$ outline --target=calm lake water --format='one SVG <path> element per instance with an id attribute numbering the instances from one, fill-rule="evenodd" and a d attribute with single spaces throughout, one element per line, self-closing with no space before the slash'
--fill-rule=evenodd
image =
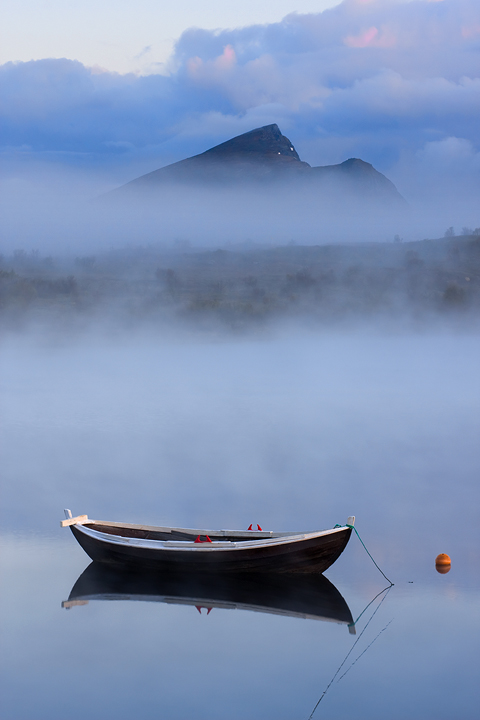
<path id="1" fill-rule="evenodd" d="M 1 718 L 9 720 L 157 717 L 172 720 L 308 719 L 318 702 L 313 718 L 374 720 L 416 718 L 442 720 L 478 718 L 480 676 L 477 650 L 480 634 L 480 337 L 461 335 L 304 334 L 291 332 L 265 338 L 90 339 L 65 343 L 36 338 L 7 338 L 1 350 L 2 591 Z M 61 606 L 90 562 L 67 529 L 59 528 L 65 506 L 94 518 L 179 526 L 243 529 L 258 522 L 265 530 L 323 530 L 356 514 L 356 527 L 373 556 L 395 586 L 376 597 L 387 584 L 355 537 L 327 575 L 344 600 L 356 622 L 354 635 L 345 623 L 277 614 L 285 599 L 295 601 L 299 588 L 278 591 L 277 612 L 248 611 L 243 595 L 240 608 L 199 603 L 161 583 L 140 595 L 128 579 L 112 588 L 100 578 L 99 593 L 68 608 Z M 442 551 L 452 556 L 451 572 L 438 575 L 433 560 Z M 318 590 L 318 607 L 325 614 L 323 589 Z"/>

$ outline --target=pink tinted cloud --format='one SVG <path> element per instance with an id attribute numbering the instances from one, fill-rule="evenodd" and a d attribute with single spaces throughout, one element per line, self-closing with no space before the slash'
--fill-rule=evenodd
<path id="1" fill-rule="evenodd" d="M 369 47 L 388 48 L 393 47 L 396 43 L 396 38 L 393 32 L 388 28 L 383 27 L 380 32 L 376 26 L 372 26 L 358 35 L 345 37 L 343 41 L 346 46 L 354 48 L 364 48 Z"/>
<path id="2" fill-rule="evenodd" d="M 197 56 L 189 58 L 186 64 L 187 68 L 187 71 L 190 76 L 196 76 L 202 68 L 203 64 L 203 60 L 200 57 Z"/>
<path id="3" fill-rule="evenodd" d="M 236 54 L 234 48 L 230 45 L 226 45 L 223 50 L 223 54 L 216 58 L 214 62 L 217 68 L 224 69 L 228 69 L 232 67 L 236 64 Z"/>
<path id="4" fill-rule="evenodd" d="M 463 26 L 461 29 L 461 34 L 463 38 L 467 39 L 477 36 L 475 35 L 480 35 L 480 24 L 475 24 L 477 25 L 469 26 Z"/>
<path id="5" fill-rule="evenodd" d="M 226 72 L 232 69 L 237 64 L 237 59 L 235 51 L 232 45 L 228 44 L 223 48 L 223 52 L 213 60 L 203 61 L 200 57 L 196 56 L 189 58 L 186 64 L 188 73 L 193 78 L 197 77 L 214 76 L 218 78 Z"/>
<path id="6" fill-rule="evenodd" d="M 344 44 L 350 47 L 362 48 L 371 45 L 373 40 L 378 36 L 378 30 L 374 25 L 367 30 L 360 34 L 356 36 L 347 36 L 344 40 Z"/>

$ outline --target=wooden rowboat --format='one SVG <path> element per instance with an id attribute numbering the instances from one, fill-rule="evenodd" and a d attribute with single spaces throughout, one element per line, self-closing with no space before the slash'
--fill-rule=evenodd
<path id="1" fill-rule="evenodd" d="M 113 563 L 153 569 L 178 570 L 189 572 L 228 572 L 322 573 L 335 562 L 347 545 L 354 523 L 354 517 L 349 517 L 346 525 L 328 530 L 310 533 L 257 531 L 206 530 L 147 526 L 123 523 L 91 520 L 85 515 L 72 517 L 70 510 L 65 510 L 66 520 L 61 522 L 62 527 L 69 526 L 76 539 L 92 560 L 103 563 Z"/>
<path id="2" fill-rule="evenodd" d="M 214 609 L 252 611 L 296 618 L 326 621 L 347 625 L 351 634 L 355 633 L 352 615 L 346 602 L 336 587 L 322 574 L 305 574 L 301 575 L 264 573 L 231 573 L 222 575 L 206 573 L 157 573 L 136 568 L 92 562 L 83 572 L 75 583 L 68 598 L 62 605 L 66 609 L 87 604 L 91 601 L 109 601 L 150 602 L 189 606 L 204 614 Z"/>

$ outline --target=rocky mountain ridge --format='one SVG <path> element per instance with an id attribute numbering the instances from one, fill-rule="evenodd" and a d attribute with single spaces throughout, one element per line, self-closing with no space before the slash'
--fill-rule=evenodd
<path id="1" fill-rule="evenodd" d="M 170 184 L 184 184 L 204 187 L 210 185 L 233 186 L 240 183 L 266 186 L 280 184 L 303 190 L 310 188 L 336 196 L 347 194 L 399 204 L 405 202 L 393 183 L 370 164 L 360 159 L 351 158 L 337 165 L 313 167 L 301 160 L 291 141 L 282 134 L 277 124 L 271 124 L 247 132 L 209 149 L 202 153 L 156 170 L 133 180 L 119 189 L 123 191 L 152 191 Z"/>

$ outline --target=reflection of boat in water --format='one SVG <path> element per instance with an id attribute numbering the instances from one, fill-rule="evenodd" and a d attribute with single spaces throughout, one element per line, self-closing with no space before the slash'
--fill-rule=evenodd
<path id="1" fill-rule="evenodd" d="M 349 625 L 354 633 L 353 619 L 348 605 L 338 590 L 327 578 L 319 574 L 306 575 L 240 574 L 223 575 L 184 573 L 170 574 L 149 572 L 92 562 L 78 579 L 72 589 L 68 600 L 63 603 L 65 608 L 85 604 L 91 600 L 117 600 L 158 602 L 191 605 L 200 610 L 204 608 L 240 609 L 303 618 L 325 620 Z"/>
<path id="2" fill-rule="evenodd" d="M 308 533 L 257 531 L 207 530 L 145 526 L 122 523 L 91 520 L 85 515 L 72 518 L 70 511 L 66 510 L 67 519 L 61 522 L 62 526 L 69 526 L 80 545 L 94 561 L 168 570 L 173 568 L 186 572 L 197 571 L 223 573 L 253 572 L 296 573 L 323 572 L 335 562 L 345 548 L 351 535 L 355 517 L 350 517 L 345 526 L 337 526 L 333 529 Z"/>

